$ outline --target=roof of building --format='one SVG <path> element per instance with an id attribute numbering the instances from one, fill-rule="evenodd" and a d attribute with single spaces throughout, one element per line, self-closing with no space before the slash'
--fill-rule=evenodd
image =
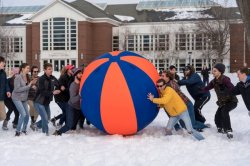
<path id="1" fill-rule="evenodd" d="M 156 10 L 158 9 L 150 10 L 140 10 L 140 11 L 136 9 L 137 5 L 138 4 L 118 4 L 114 5 L 108 5 L 105 10 L 108 13 L 114 15 L 118 15 L 129 16 L 134 18 L 135 19 L 129 22 L 136 22 L 166 22 L 175 20 L 180 21 L 187 21 L 206 19 L 237 19 L 241 19 L 241 16 L 237 7 L 225 8 L 219 6 L 206 8 L 178 8 L 168 9 Z"/>
<path id="2" fill-rule="evenodd" d="M 64 2 L 77 10 L 92 18 L 110 18 L 118 21 L 119 20 L 112 15 L 110 15 L 107 13 L 100 7 L 87 1 L 83 0 L 77 0 L 72 2 L 62 1 Z"/>
<path id="3" fill-rule="evenodd" d="M 193 7 L 189 4 L 188 9 L 184 4 L 184 2 L 197 2 L 193 0 L 167 0 L 162 2 L 168 2 L 172 1 L 179 2 L 179 4 L 175 3 L 174 7 L 170 9 L 166 7 L 165 8 L 143 9 L 139 10 L 137 9 L 139 4 L 119 4 L 113 5 L 101 4 L 101 6 L 96 5 L 91 3 L 84 0 L 78 0 L 71 2 L 62 1 L 82 13 L 92 18 L 109 18 L 118 21 L 126 23 L 127 22 L 133 23 L 154 22 L 182 21 L 192 21 L 204 19 L 229 19 L 241 19 L 241 16 L 238 7 L 225 8 L 215 5 L 215 7 Z M 25 24 L 25 21 L 21 22 L 20 19 L 25 18 L 24 16 L 33 12 L 35 13 L 45 6 L 25 6 L 23 7 L 12 7 L 0 8 L 0 12 L 2 15 L 0 18 L 0 25 L 8 25 L 13 24 L 18 25 Z M 218 11 L 222 11 L 223 17 L 219 16 Z"/>

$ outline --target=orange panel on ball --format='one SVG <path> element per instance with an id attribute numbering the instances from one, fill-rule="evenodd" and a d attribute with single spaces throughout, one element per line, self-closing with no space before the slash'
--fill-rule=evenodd
<path id="1" fill-rule="evenodd" d="M 106 74 L 103 85 L 102 89 L 101 100 L 100 111 L 103 124 L 106 131 L 110 134 L 122 134 L 127 133 L 127 135 L 133 134 L 137 132 L 137 122 L 135 110 L 132 98 L 127 84 L 123 74 L 119 66 L 116 62 L 112 62 Z"/>

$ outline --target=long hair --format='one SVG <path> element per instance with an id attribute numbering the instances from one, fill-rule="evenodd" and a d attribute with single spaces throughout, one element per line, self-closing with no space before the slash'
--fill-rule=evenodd
<path id="1" fill-rule="evenodd" d="M 67 70 L 65 66 L 61 69 L 60 74 L 60 76 L 63 76 L 66 72 L 67 74 Z"/>
<path id="2" fill-rule="evenodd" d="M 23 69 L 27 67 L 28 66 L 30 65 L 26 63 L 23 63 L 20 65 L 19 74 L 21 74 L 22 70 Z M 29 84 L 30 80 L 29 74 L 26 74 L 27 81 Z"/>

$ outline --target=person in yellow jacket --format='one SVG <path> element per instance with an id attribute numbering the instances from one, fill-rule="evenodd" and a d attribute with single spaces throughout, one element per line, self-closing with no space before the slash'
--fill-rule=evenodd
<path id="1" fill-rule="evenodd" d="M 180 97 L 175 91 L 175 90 L 170 87 L 166 86 L 166 83 L 164 79 L 159 79 L 156 84 L 157 84 L 157 88 L 159 89 L 161 96 L 160 98 L 154 98 L 154 95 L 150 93 L 148 95 L 148 99 L 154 103 L 164 107 L 170 116 L 167 126 L 166 133 L 168 135 L 172 135 L 172 130 L 175 124 L 181 119 L 184 121 L 187 130 L 189 134 L 191 134 L 198 140 L 203 140 L 204 138 L 200 133 L 193 129 L 186 105 Z"/>

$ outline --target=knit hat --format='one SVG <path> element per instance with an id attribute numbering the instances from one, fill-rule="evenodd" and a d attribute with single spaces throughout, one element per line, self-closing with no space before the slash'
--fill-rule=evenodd
<path id="1" fill-rule="evenodd" d="M 225 71 L 225 65 L 221 63 L 217 63 L 214 67 L 215 68 L 220 72 L 223 74 Z"/>
<path id="2" fill-rule="evenodd" d="M 66 66 L 65 65 L 66 70 L 71 70 L 75 68 L 73 65 L 69 64 Z"/>
<path id="3" fill-rule="evenodd" d="M 74 78 L 78 73 L 82 72 L 83 71 L 79 68 L 74 68 L 72 71 L 73 73 Z"/>
<path id="4" fill-rule="evenodd" d="M 184 71 L 189 71 L 190 70 L 191 72 L 191 66 L 185 66 Z"/>

